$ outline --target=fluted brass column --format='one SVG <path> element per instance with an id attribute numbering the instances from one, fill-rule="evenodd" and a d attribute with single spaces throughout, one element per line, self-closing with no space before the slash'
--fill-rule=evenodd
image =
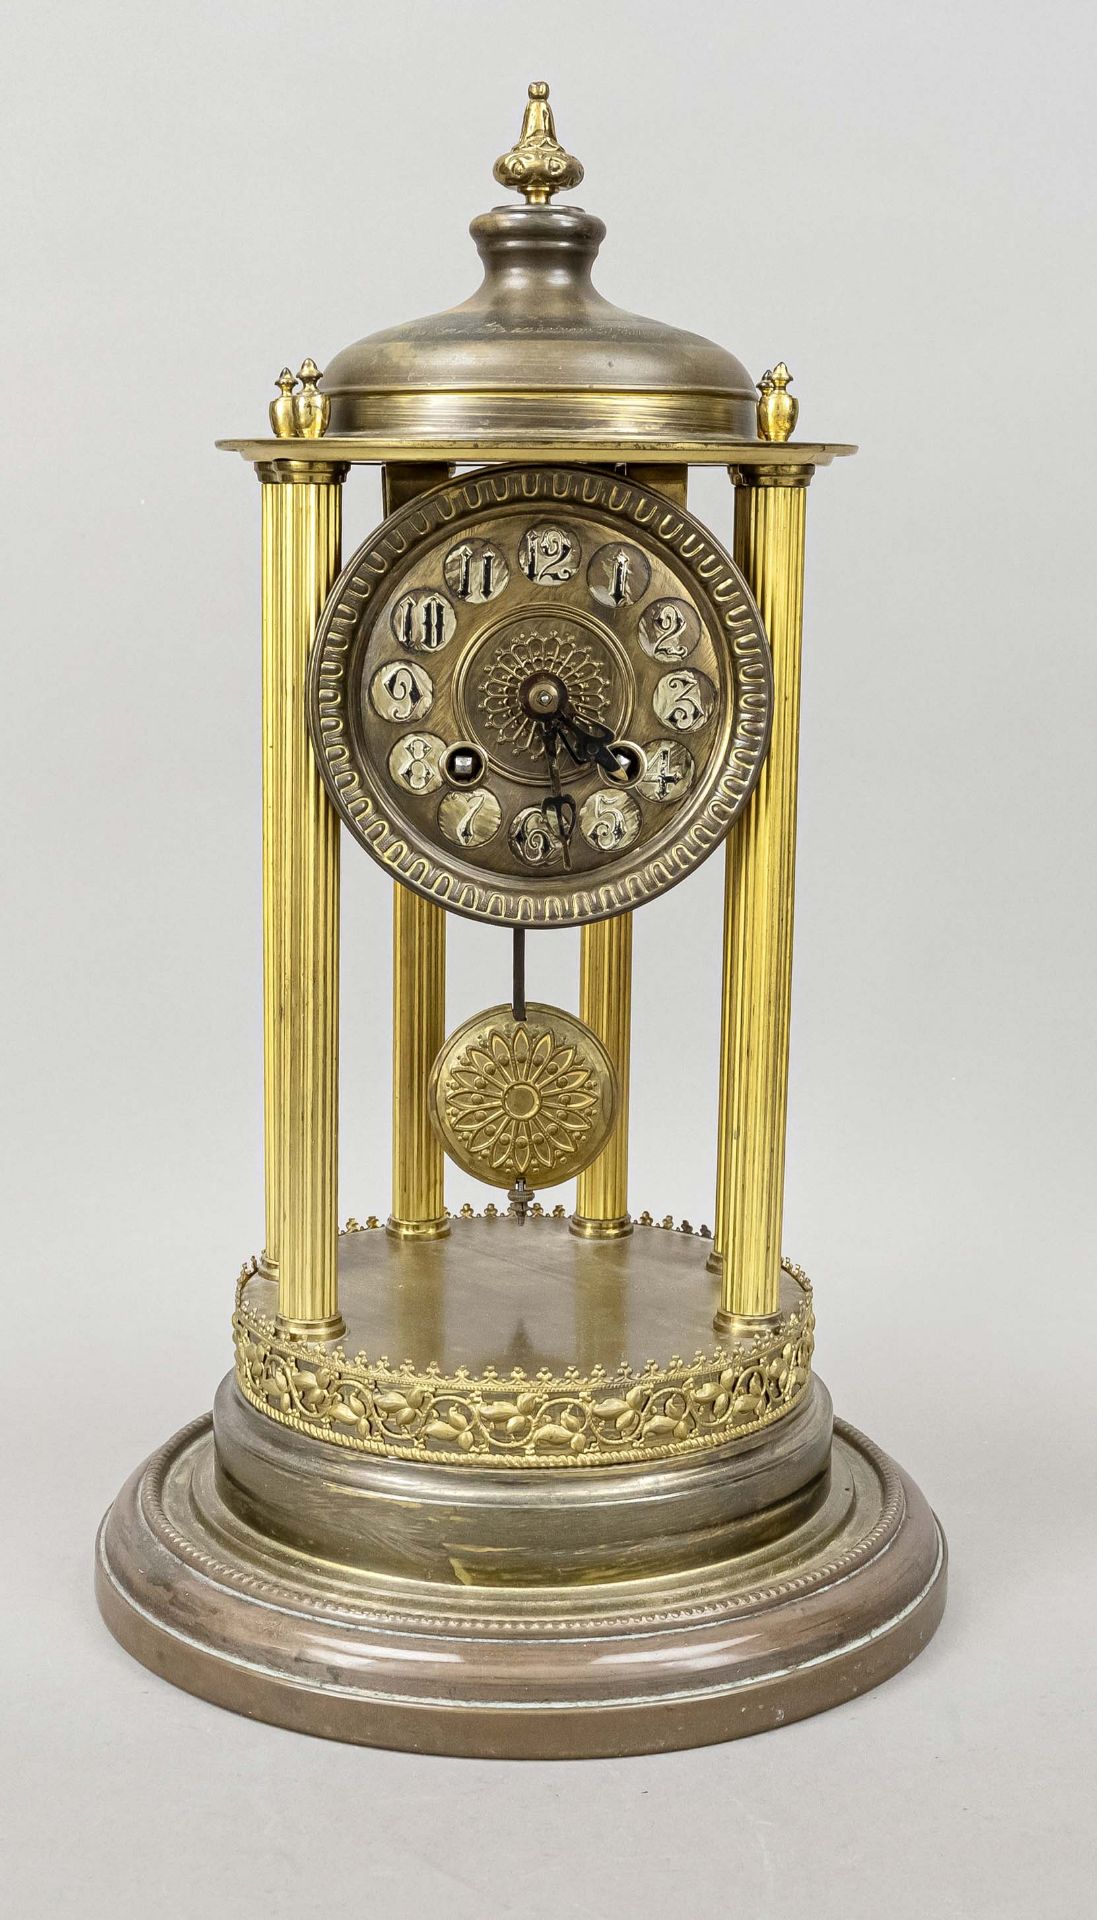
<path id="1" fill-rule="evenodd" d="M 582 927 L 580 963 L 580 1016 L 600 1036 L 617 1070 L 619 1094 L 618 1116 L 605 1150 L 577 1180 L 576 1211 L 571 1224 L 573 1233 L 590 1238 L 616 1238 L 632 1231 L 627 1198 L 628 1152 L 628 1115 L 631 1037 L 632 917 L 631 913 Z M 680 464 L 628 463 L 627 478 L 684 507 L 687 501 L 688 469 Z"/>
<path id="2" fill-rule="evenodd" d="M 342 484 L 345 464 L 273 462 L 259 466 L 263 506 L 264 1026 L 265 1054 L 266 1259 L 278 1275 L 278 1319 L 285 1330 L 326 1338 L 343 1332 L 337 1297 L 337 1170 L 339 827 L 315 763 L 306 718 L 305 677 L 316 621 L 340 563 Z"/>
<path id="3" fill-rule="evenodd" d="M 727 839 L 716 1223 L 712 1264 L 721 1272 L 721 1303 L 715 1327 L 725 1333 L 739 1318 L 772 1315 L 778 1311 L 785 1156 L 792 959 L 805 512 L 810 466 L 731 469 L 736 488 L 735 554 L 762 612 L 772 647 L 775 689 L 772 737 L 758 785 L 745 813 Z"/>
<path id="4" fill-rule="evenodd" d="M 578 1178 L 576 1211 L 570 1229 L 586 1238 L 617 1238 L 632 1231 L 627 1198 L 628 1150 L 628 1107 L 630 1062 L 632 951 L 633 917 L 631 912 L 581 928 L 579 1013 L 603 1042 L 615 1066 L 618 1083 L 618 1111 L 606 1148 Z"/>
<path id="5" fill-rule="evenodd" d="M 446 911 L 396 882 L 393 903 L 393 1091 L 392 1114 L 392 1210 L 387 1225 L 389 1234 L 401 1239 L 437 1239 L 450 1233 L 444 1198 L 444 1154 L 430 1121 L 427 1093 L 432 1065 L 445 1037 Z M 386 515 L 450 477 L 453 468 L 443 463 L 410 462 L 386 466 L 383 475 L 383 501 Z"/>
<path id="6" fill-rule="evenodd" d="M 282 686 L 283 633 L 282 628 L 283 507 L 286 499 L 276 485 L 261 485 L 262 548 L 262 852 L 265 1237 L 262 1263 L 272 1276 L 277 1276 L 281 1229 L 281 1088 L 280 1021 L 282 981 L 281 938 L 282 915 L 281 774 L 284 700 Z"/>
<path id="7" fill-rule="evenodd" d="M 440 1238 L 450 1231 L 444 1203 L 444 1155 L 429 1117 L 428 1089 L 431 1067 L 445 1037 L 445 979 L 446 917 L 444 911 L 398 882 L 393 891 L 393 1002 L 392 1211 L 387 1230 L 397 1238 Z"/>

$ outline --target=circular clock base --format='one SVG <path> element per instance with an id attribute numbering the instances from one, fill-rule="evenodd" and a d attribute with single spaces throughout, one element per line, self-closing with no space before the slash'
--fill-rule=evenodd
<path id="1" fill-rule="evenodd" d="M 487 1757 L 574 1758 L 668 1750 L 727 1740 L 808 1716 L 870 1689 L 904 1667 L 932 1637 L 945 1603 L 946 1548 L 937 1522 L 917 1487 L 869 1441 L 837 1422 L 827 1470 L 790 1500 L 778 1468 L 772 1505 L 757 1512 L 736 1553 L 720 1557 L 698 1515 L 715 1484 L 711 1456 L 686 1488 L 681 1461 L 613 1472 L 622 1487 L 607 1513 L 635 1499 L 638 1536 L 658 1537 L 657 1509 L 683 1517 L 674 1566 L 624 1577 L 523 1580 L 454 1554 L 443 1570 L 436 1551 L 450 1511 L 444 1486 L 431 1519 L 434 1469 L 365 1461 L 363 1475 L 388 1474 L 395 1506 L 432 1542 L 424 1578 L 364 1569 L 273 1533 L 232 1471 L 232 1456 L 251 1415 L 226 1382 L 218 1403 L 219 1461 L 209 1415 L 185 1429 L 133 1474 L 104 1521 L 97 1546 L 96 1593 L 107 1627 L 136 1659 L 182 1688 L 253 1718 L 335 1739 L 412 1751 Z M 592 1501 L 595 1476 L 521 1476 L 525 1499 Z M 514 1486 L 512 1476 L 455 1470 L 463 1501 L 495 1511 Z M 758 1449 L 732 1442 L 722 1466 L 728 1485 L 759 1479 Z M 362 1483 L 364 1529 L 377 1529 L 381 1495 Z M 819 1406 L 803 1422 L 804 1460 L 816 1445 Z M 453 1527 L 468 1542 L 469 1515 L 453 1508 Z"/>

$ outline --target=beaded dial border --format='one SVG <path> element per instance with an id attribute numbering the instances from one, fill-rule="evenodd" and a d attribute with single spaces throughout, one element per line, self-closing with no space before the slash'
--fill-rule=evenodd
<path id="1" fill-rule="evenodd" d="M 802 1270 L 785 1260 L 782 1267 L 797 1284 L 801 1296 L 792 1310 L 747 1342 L 637 1367 L 567 1369 L 563 1374 L 458 1370 L 449 1376 L 433 1364 L 422 1370 L 291 1337 L 281 1334 L 273 1318 L 247 1303 L 254 1262 L 241 1272 L 233 1321 L 236 1378 L 242 1395 L 255 1410 L 304 1434 L 341 1447 L 413 1461 L 433 1460 L 497 1467 L 581 1467 L 689 1456 L 769 1426 L 793 1411 L 809 1384 L 815 1325 L 810 1282 Z"/>

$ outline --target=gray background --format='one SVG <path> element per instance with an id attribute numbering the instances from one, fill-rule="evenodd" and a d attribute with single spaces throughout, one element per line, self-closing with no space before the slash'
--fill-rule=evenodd
<path id="1" fill-rule="evenodd" d="M 574 4 L 99 4 L 6 8 L 3 212 L 7 692 L 3 702 L 6 883 L 4 1629 L 0 1637 L 9 1818 L 4 1884 L 21 1916 L 426 1911 L 465 1916 L 800 1909 L 839 1916 L 1029 1916 L 1072 1903 L 1090 1886 L 1093 1659 L 1091 819 L 1092 657 L 1093 9 L 1087 4 Z M 466 221 L 499 198 L 489 166 L 515 136 L 527 79 L 550 79 L 562 138 L 587 164 L 579 199 L 610 224 L 598 281 L 610 298 L 722 339 L 754 369 L 788 358 L 807 437 L 857 440 L 863 451 L 811 487 L 787 1249 L 816 1279 L 820 1364 L 840 1408 L 912 1469 L 941 1513 L 953 1547 L 953 1594 L 942 1633 L 911 1672 L 860 1702 L 776 1736 L 694 1754 L 572 1767 L 435 1762 L 328 1746 L 225 1716 L 145 1675 L 101 1630 L 90 1599 L 92 1532 L 135 1462 L 207 1403 L 226 1362 L 232 1278 L 261 1235 L 258 760 L 258 488 L 241 461 L 212 451 L 214 436 L 259 431 L 277 369 L 468 294 L 477 278 Z M 638 920 L 633 1204 L 710 1218 L 720 866 Z M 343 1210 L 383 1212 L 387 1193 L 388 884 L 346 849 Z M 460 926 L 452 937 L 452 1018 L 507 984 L 500 938 Z M 546 999 L 574 994 L 575 941 L 556 935 L 535 947 L 530 988 Z M 702 474 L 691 499 L 717 530 L 731 524 L 726 481 Z M 348 498 L 349 539 L 378 517 L 375 485 L 359 475 Z"/>

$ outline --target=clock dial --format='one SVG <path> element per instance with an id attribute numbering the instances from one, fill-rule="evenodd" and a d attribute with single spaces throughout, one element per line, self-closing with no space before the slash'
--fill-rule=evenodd
<path id="1" fill-rule="evenodd" d="M 314 744 L 333 802 L 356 837 L 401 880 L 444 905 L 477 918 L 527 925 L 578 924 L 632 907 L 674 885 L 718 844 L 750 796 L 767 746 L 772 700 L 770 656 L 759 613 L 730 557 L 690 515 L 647 487 L 587 468 L 487 469 L 433 489 L 390 517 L 355 555 L 334 587 L 320 624 L 311 665 L 309 701 Z"/>

